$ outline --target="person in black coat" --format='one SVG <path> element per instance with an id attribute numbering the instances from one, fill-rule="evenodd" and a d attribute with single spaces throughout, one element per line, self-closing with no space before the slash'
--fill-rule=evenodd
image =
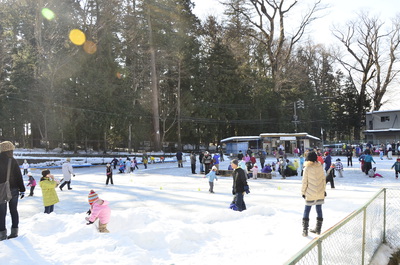
<path id="1" fill-rule="evenodd" d="M 248 194 L 250 191 L 249 192 L 249 187 L 247 183 L 247 179 L 246 174 L 244 170 L 238 166 L 239 160 L 235 159 L 231 161 L 231 165 L 234 171 L 233 172 L 233 182 L 232 193 L 234 196 L 234 203 L 236 206 L 238 211 L 241 211 L 246 210 L 246 205 L 244 201 L 244 193 Z"/>
<path id="2" fill-rule="evenodd" d="M 177 161 L 178 163 L 178 167 L 182 167 L 183 169 L 183 160 L 182 162 L 183 158 L 183 153 L 180 151 L 179 150 L 176 154 Z"/>
<path id="3" fill-rule="evenodd" d="M 9 161 L 11 161 L 10 174 L 9 181 L 12 198 L 8 203 L 0 203 L 0 241 L 7 239 L 18 237 L 19 214 L 17 210 L 19 195 L 21 199 L 24 197 L 25 187 L 20 169 L 17 161 L 13 156 L 14 145 L 10 141 L 5 141 L 0 143 L 0 183 L 5 183 L 7 178 L 7 174 Z M 7 205 L 10 211 L 12 224 L 11 229 L 11 234 L 7 237 L 6 223 Z"/>

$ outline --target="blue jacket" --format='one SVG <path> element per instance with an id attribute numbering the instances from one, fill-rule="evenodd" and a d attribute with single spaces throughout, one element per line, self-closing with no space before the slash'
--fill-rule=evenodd
<path id="1" fill-rule="evenodd" d="M 217 172 L 212 170 L 205 176 L 208 177 L 209 182 L 214 182 L 214 179 L 217 179 L 216 173 Z"/>
<path id="2" fill-rule="evenodd" d="M 374 162 L 375 164 L 375 162 L 372 156 L 367 154 L 366 156 L 365 154 L 364 161 L 365 162 Z"/>

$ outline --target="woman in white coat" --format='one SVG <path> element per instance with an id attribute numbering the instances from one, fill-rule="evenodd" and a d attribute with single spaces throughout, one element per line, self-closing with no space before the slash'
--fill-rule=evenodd
<path id="1" fill-rule="evenodd" d="M 67 158 L 65 162 L 64 162 L 62 166 L 63 180 L 64 181 L 59 187 L 62 192 L 62 188 L 67 184 L 68 188 L 68 190 L 72 190 L 71 186 L 70 188 L 71 180 L 71 175 L 75 176 L 72 165 L 70 163 L 70 158 Z"/>
<path id="2" fill-rule="evenodd" d="M 313 151 L 308 153 L 307 160 L 304 165 L 305 166 L 303 174 L 302 185 L 302 196 L 305 200 L 305 207 L 303 217 L 303 236 L 308 236 L 309 215 L 312 205 L 316 205 L 317 219 L 316 229 L 310 229 L 310 232 L 320 235 L 323 220 L 322 207 L 326 194 L 325 190 L 326 186 L 326 182 L 325 173 L 322 164 L 318 162 L 318 158 L 317 154 Z"/>

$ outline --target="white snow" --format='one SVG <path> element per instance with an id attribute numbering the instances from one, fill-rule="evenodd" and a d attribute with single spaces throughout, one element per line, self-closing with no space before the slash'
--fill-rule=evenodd
<path id="1" fill-rule="evenodd" d="M 176 264 L 228 264 L 232 265 L 239 264 L 283 264 L 312 240 L 315 236 L 303 237 L 301 222 L 304 204 L 300 191 L 301 177 L 292 177 L 282 180 L 279 175 L 270 180 L 266 179 L 249 179 L 251 193 L 245 196 L 247 211 L 237 212 L 230 210 L 232 181 L 231 177 L 220 177 L 214 188 L 215 194 L 208 193 L 208 180 L 199 174 L 192 176 L 189 162 L 184 162 L 184 168 L 178 168 L 176 163 L 149 164 L 147 170 L 139 164 L 140 169 L 130 174 L 119 174 L 114 170 L 114 185 L 105 186 L 105 166 L 99 166 L 75 168 L 76 177 L 72 179 L 72 190 L 57 191 L 60 200 L 52 214 L 44 214 L 41 189 L 37 185 L 34 197 L 26 197 L 19 201 L 20 226 L 18 238 L 0 242 L 0 264 Z M 364 204 L 383 187 L 400 188 L 399 180 L 394 178 L 394 170 L 389 169 L 395 160 L 380 160 L 375 156 L 377 171 L 385 178 L 369 178 L 362 173 L 357 159 L 353 158 L 354 167 L 347 167 L 345 157 L 340 157 L 345 168 L 343 178 L 335 178 L 336 189 L 332 190 L 327 185 L 327 195 L 323 209 L 324 218 L 323 231 L 331 227 Z M 91 189 L 95 190 L 101 198 L 109 201 L 112 211 L 111 220 L 108 226 L 110 234 L 100 234 L 94 225 L 86 225 L 86 212 L 89 208 L 87 196 Z M 391 250 L 384 246 L 372 264 L 377 265 L 387 264 Z M 313 208 L 310 215 L 310 227 L 314 227 L 316 214 Z M 61 169 L 50 169 L 57 179 L 62 179 Z M 38 184 L 41 170 L 31 170 Z M 229 162 L 224 161 L 219 168 L 227 169 Z M 9 230 L 12 222 L 8 214 L 7 225 Z M 270 157 L 266 162 L 271 162 L 275 159 Z"/>

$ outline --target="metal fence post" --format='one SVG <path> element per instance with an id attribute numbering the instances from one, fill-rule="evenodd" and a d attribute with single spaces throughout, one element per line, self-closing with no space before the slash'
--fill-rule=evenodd
<path id="1" fill-rule="evenodd" d="M 365 252 L 366 236 L 366 207 L 364 207 L 363 210 L 363 223 L 362 240 L 362 250 L 361 259 L 362 257 L 361 265 L 364 265 L 365 263 Z"/>
<path id="2" fill-rule="evenodd" d="M 387 188 L 384 188 L 384 197 L 383 214 L 383 238 L 382 242 L 384 243 L 388 243 L 386 241 L 386 221 L 387 215 L 386 217 L 387 211 L 386 212 L 387 208 Z"/>

